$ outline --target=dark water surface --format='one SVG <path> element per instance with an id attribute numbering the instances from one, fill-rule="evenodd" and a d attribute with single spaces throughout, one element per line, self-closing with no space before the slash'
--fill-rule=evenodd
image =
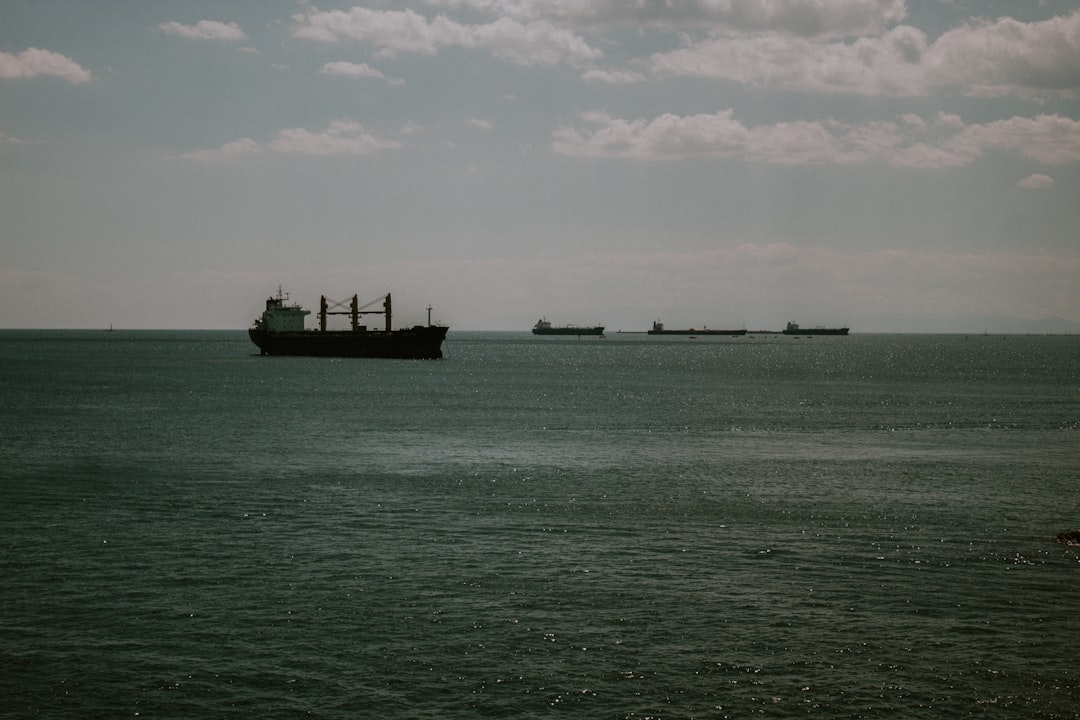
<path id="1" fill-rule="evenodd" d="M 1054 541 L 1056 533 L 1080 528 L 1080 337 L 854 335 L 846 338 L 534 338 L 526 333 L 450 333 L 443 362 L 261 358 L 242 332 L 4 331 L 0 333 L 0 717 L 292 718 L 747 718 L 1080 718 L 1080 552 Z"/>

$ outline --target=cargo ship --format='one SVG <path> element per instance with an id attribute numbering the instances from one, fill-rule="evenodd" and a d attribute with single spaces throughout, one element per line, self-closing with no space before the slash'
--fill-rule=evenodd
<path id="1" fill-rule="evenodd" d="M 781 332 L 786 335 L 848 335 L 849 331 L 848 327 L 834 328 L 819 327 L 809 328 L 802 328 L 796 323 L 788 322 L 786 328 Z"/>
<path id="2" fill-rule="evenodd" d="M 532 330 L 533 334 L 540 335 L 574 335 L 578 336 L 587 335 L 599 336 L 604 334 L 604 326 L 583 326 L 569 325 L 556 327 L 542 317 L 534 326 Z"/>
<path id="3" fill-rule="evenodd" d="M 729 330 L 721 329 L 710 329 L 706 328 L 698 329 L 666 329 L 662 322 L 656 321 L 653 324 L 652 329 L 646 332 L 650 335 L 682 335 L 705 336 L 715 336 L 719 335 L 728 336 L 739 336 L 746 335 L 746 329 L 733 329 Z"/>
<path id="4" fill-rule="evenodd" d="M 263 355 L 361 358 L 439 359 L 443 357 L 442 346 L 448 327 L 431 324 L 431 307 L 428 308 L 428 324 L 393 330 L 390 293 L 361 307 L 355 294 L 345 310 L 345 303 L 330 303 L 324 295 L 320 299 L 319 329 L 305 329 L 305 317 L 312 312 L 292 302 L 279 286 L 277 295 L 267 298 L 264 311 L 249 330 L 249 337 Z M 345 315 L 350 317 L 351 328 L 342 330 L 326 329 L 329 315 Z M 385 322 L 383 329 L 372 329 L 360 323 L 360 316 L 367 314 L 384 314 Z M 381 309 L 365 310 L 379 301 L 383 300 Z"/>

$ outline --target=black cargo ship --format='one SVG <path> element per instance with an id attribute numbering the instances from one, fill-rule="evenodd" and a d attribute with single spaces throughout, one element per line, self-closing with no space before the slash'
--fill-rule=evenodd
<path id="1" fill-rule="evenodd" d="M 848 335 L 849 331 L 848 327 L 834 328 L 819 327 L 807 328 L 802 328 L 796 323 L 788 322 L 786 328 L 781 332 L 786 335 Z"/>
<path id="2" fill-rule="evenodd" d="M 431 324 L 428 307 L 428 324 L 392 330 L 391 294 L 384 296 L 381 310 L 366 310 L 360 307 L 356 294 L 351 299 L 348 309 L 338 311 L 330 308 L 344 307 L 344 303 L 329 304 L 325 296 L 320 297 L 319 330 L 305 330 L 304 317 L 312 313 L 289 300 L 279 287 L 277 295 L 266 300 L 266 309 L 249 330 L 249 337 L 263 355 L 365 358 L 437 359 L 443 358 L 442 347 L 448 327 Z M 327 330 L 328 315 L 348 315 L 352 326 L 345 330 Z M 362 314 L 380 314 L 385 316 L 385 329 L 370 329 L 359 321 Z"/>
<path id="3" fill-rule="evenodd" d="M 584 335 L 601 336 L 604 332 L 604 326 L 578 326 L 574 325 L 558 326 L 554 326 L 544 318 L 540 318 L 534 326 L 532 330 L 533 334 L 540 335 L 571 335 L 580 336 Z"/>

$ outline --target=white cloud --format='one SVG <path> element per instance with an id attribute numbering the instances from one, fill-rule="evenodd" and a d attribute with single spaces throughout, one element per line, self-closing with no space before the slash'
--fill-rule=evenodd
<path id="1" fill-rule="evenodd" d="M 827 164 L 842 165 L 877 161 L 900 167 L 943 167 L 969 164 L 990 148 L 1020 153 L 1030 160 L 1053 166 L 1080 162 L 1080 122 L 1058 116 L 1018 117 L 982 124 L 965 125 L 957 117 L 941 115 L 933 125 L 909 113 L 896 122 L 851 123 L 798 121 L 748 127 L 734 117 L 733 109 L 715 113 L 681 117 L 668 113 L 650 121 L 613 118 L 602 112 L 583 113 L 578 126 L 562 125 L 553 133 L 552 150 L 562 154 L 593 158 L 629 158 L 639 160 L 667 160 L 685 158 L 732 158 L 787 165 Z"/>
<path id="2" fill-rule="evenodd" d="M 362 155 L 381 150 L 399 147 L 400 143 L 394 141 L 380 140 L 358 123 L 351 120 L 335 120 L 330 123 L 324 131 L 312 132 L 302 128 L 280 130 L 267 147 L 276 152 L 315 155 Z"/>
<path id="3" fill-rule="evenodd" d="M 294 15 L 293 37 L 329 43 L 345 40 L 373 43 L 387 54 L 402 52 L 414 52 L 433 55 L 441 45 L 449 44 L 446 39 L 455 27 L 462 27 L 441 16 L 431 24 L 421 15 L 410 9 L 402 11 L 382 11 L 359 7 L 346 10 L 320 11 L 313 9 L 304 14 Z"/>
<path id="4" fill-rule="evenodd" d="M 582 78 L 585 82 L 592 83 L 602 83 L 616 85 L 628 85 L 643 82 L 646 78 L 641 73 L 629 71 L 610 71 L 594 69 L 586 71 L 582 74 Z"/>
<path id="5" fill-rule="evenodd" d="M 61 54 L 36 48 L 30 48 L 17 55 L 0 51 L 0 79 L 31 78 L 42 76 L 58 77 L 74 84 L 88 83 L 93 79 L 91 73 L 69 58 Z"/>
<path id="6" fill-rule="evenodd" d="M 266 151 L 278 153 L 324 156 L 339 155 L 363 155 L 382 150 L 400 147 L 400 142 L 379 139 L 357 122 L 345 119 L 333 120 L 323 131 L 313 132 L 303 128 L 280 129 L 269 143 L 261 145 L 248 137 L 226 143 L 218 148 L 188 152 L 178 156 L 183 159 L 205 162 L 226 161 Z"/>
<path id="7" fill-rule="evenodd" d="M 321 68 L 319 72 L 323 74 L 347 77 L 361 77 L 381 79 L 385 77 L 382 72 L 365 64 L 359 64 L 342 61 L 337 61 L 324 64 Z"/>
<path id="8" fill-rule="evenodd" d="M 875 96 L 923 96 L 934 90 L 956 88 L 969 95 L 1080 96 L 1080 10 L 1048 20 L 1027 23 L 1011 18 L 970 21 L 932 40 L 920 28 L 902 24 L 907 15 L 905 0 L 686 0 L 682 2 L 628 2 L 620 0 L 427 0 L 428 5 L 448 11 L 467 11 L 494 16 L 491 22 L 470 25 L 440 14 L 430 18 L 412 10 L 380 10 L 363 7 L 326 11 L 311 9 L 294 17 L 293 36 L 321 42 L 350 41 L 371 44 L 381 56 L 415 53 L 433 55 L 449 47 L 483 49 L 500 59 L 520 65 L 583 64 L 601 59 L 603 53 L 578 32 L 600 34 L 618 27 L 655 27 L 681 30 L 682 48 L 653 54 L 646 65 L 659 77 L 683 76 L 726 80 L 749 86 Z M 626 85 L 646 78 L 636 70 L 591 68 L 581 75 L 584 82 Z"/>
<path id="9" fill-rule="evenodd" d="M 580 116 L 587 124 L 600 126 L 592 130 L 583 132 L 570 126 L 562 126 L 555 131 L 553 149 L 560 154 L 593 157 L 620 157 L 642 159 L 657 159 L 702 156 L 718 157 L 744 154 L 750 142 L 750 131 L 736 119 L 731 109 L 712 115 L 699 115 L 682 117 L 667 113 L 651 121 L 641 119 L 629 121 L 612 117 L 602 113 L 591 113 Z"/>
<path id="10" fill-rule="evenodd" d="M 1057 115 L 1040 115 L 1033 118 L 1015 117 L 983 124 L 967 126 L 950 142 L 951 146 L 963 152 L 971 148 L 989 148 L 994 147 L 1018 152 L 1028 158 L 1047 165 L 1062 165 L 1080 162 L 1080 122 Z"/>
<path id="11" fill-rule="evenodd" d="M 524 20 L 545 20 L 584 27 L 623 25 L 648 25 L 672 27 L 694 25 L 724 28 L 735 31 L 779 31 L 800 36 L 821 36 L 838 37 L 878 34 L 890 25 L 902 21 L 906 15 L 905 0 L 738 0 L 682 0 L 678 2 L 629 2 L 625 0 L 479 0 L 427 0 L 428 5 L 450 9 L 467 9 Z"/>
<path id="12" fill-rule="evenodd" d="M 346 40 L 374 45 L 382 56 L 392 57 L 402 53 L 436 54 L 442 49 L 454 47 L 485 49 L 498 58 L 521 65 L 552 65 L 565 62 L 574 63 L 598 59 L 603 53 L 591 47 L 580 36 L 546 22 L 523 23 L 505 16 L 489 24 L 465 25 L 440 15 L 430 20 L 410 9 L 402 11 L 386 11 L 355 7 L 349 10 L 321 11 L 313 10 L 294 17 L 293 36 L 300 38 L 329 43 Z"/>
<path id="13" fill-rule="evenodd" d="M 972 94 L 992 95 L 1039 95 L 1055 92 L 1075 98 L 1080 90 L 1080 9 L 1070 14 L 1039 22 L 1025 23 L 1007 17 L 993 21 L 975 21 L 945 33 L 934 44 L 929 64 L 928 81 L 938 85 L 953 85 L 963 87 Z"/>
<path id="14" fill-rule="evenodd" d="M 957 129 L 961 129 L 964 127 L 964 123 L 962 119 L 959 115 L 939 111 L 935 119 L 935 124 L 944 128 Z"/>
<path id="15" fill-rule="evenodd" d="M 964 166 L 972 162 L 982 153 L 979 148 L 971 148 L 967 151 L 953 150 L 924 142 L 914 142 L 900 147 L 896 147 L 887 159 L 888 163 L 894 166 L 918 169 L 927 169 Z"/>
<path id="16" fill-rule="evenodd" d="M 481 130 L 488 131 L 493 130 L 494 125 L 491 121 L 477 118 L 469 118 L 464 121 L 465 126 Z"/>
<path id="17" fill-rule="evenodd" d="M 206 40 L 239 41 L 247 38 L 236 22 L 223 23 L 218 21 L 202 20 L 193 25 L 186 25 L 173 21 L 161 23 L 158 27 L 163 33 L 189 39 Z"/>
<path id="18" fill-rule="evenodd" d="M 921 130 L 926 130 L 928 127 L 925 121 L 919 116 L 913 113 L 907 113 L 901 116 L 901 120 L 914 128 Z"/>
<path id="19" fill-rule="evenodd" d="M 652 71 L 663 76 L 690 76 L 728 80 L 745 85 L 867 95 L 922 96 L 934 89 L 955 87 L 970 95 L 1062 96 L 1071 98 L 1080 95 L 1080 10 L 1068 15 L 1030 24 L 1007 17 L 994 22 L 974 21 L 945 33 L 932 42 L 918 28 L 900 25 L 874 36 L 829 42 L 808 33 L 781 32 L 773 27 L 761 32 L 734 33 L 726 29 L 714 30 L 706 40 L 687 38 L 684 48 L 651 56 Z"/>
<path id="20" fill-rule="evenodd" d="M 226 143 L 215 149 L 201 150 L 185 153 L 179 156 L 183 159 L 203 162 L 226 161 L 242 156 L 260 152 L 262 148 L 253 140 L 249 138 L 244 138 Z"/>
<path id="21" fill-rule="evenodd" d="M 1017 184 L 1021 187 L 1031 189 L 1045 189 L 1053 186 L 1054 182 L 1052 177 L 1042 174 L 1031 174 Z"/>
<path id="22" fill-rule="evenodd" d="M 583 113 L 578 126 L 561 125 L 553 134 L 552 150 L 565 155 L 656 160 L 701 157 L 740 157 L 747 160 L 790 165 L 823 164 L 854 164 L 875 161 L 895 166 L 921 168 L 967 165 L 991 148 L 1015 152 L 1039 163 L 1057 165 L 1080 162 L 1080 122 L 1055 115 L 1042 115 L 1032 118 L 1015 117 L 985 124 L 965 125 L 953 116 L 940 116 L 934 127 L 907 114 L 898 122 L 874 122 L 856 125 L 837 122 L 787 122 L 747 127 L 729 109 L 710 115 L 677 116 L 668 113 L 651 120 L 624 120 L 601 113 Z"/>
<path id="23" fill-rule="evenodd" d="M 575 63 L 602 58 L 602 52 L 589 46 L 584 39 L 570 31 L 558 28 L 547 22 L 539 22 L 523 24 L 505 17 L 493 23 L 474 27 L 472 31 L 477 45 L 486 48 L 496 57 L 520 65 L 553 65 L 565 62 Z"/>
<path id="24" fill-rule="evenodd" d="M 875 95 L 916 95 L 925 92 L 924 70 L 919 61 L 928 49 L 926 36 L 919 30 L 902 25 L 877 38 L 862 38 L 850 43 L 840 42 L 824 43 L 777 33 L 732 36 L 715 35 L 707 40 L 692 43 L 685 48 L 652 56 L 652 71 L 663 76 L 692 76 L 731 80 L 745 85 L 810 90 L 821 92 Z"/>
<path id="25" fill-rule="evenodd" d="M 343 61 L 335 61 L 323 65 L 319 70 L 320 74 L 351 78 L 370 78 L 383 80 L 390 85 L 401 86 L 405 84 L 404 80 L 399 78 L 388 78 L 381 71 L 366 64 L 360 64 Z"/>

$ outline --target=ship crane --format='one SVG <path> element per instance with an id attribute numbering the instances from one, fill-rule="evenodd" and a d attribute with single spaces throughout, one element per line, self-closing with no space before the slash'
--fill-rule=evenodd
<path id="1" fill-rule="evenodd" d="M 327 332 L 327 316 L 332 315 L 345 315 L 350 317 L 352 332 L 358 332 L 362 329 L 359 323 L 359 316 L 365 314 L 385 315 L 385 331 L 389 334 L 392 330 L 391 296 L 388 292 L 384 297 L 375 299 L 361 307 L 358 302 L 358 295 L 354 294 L 348 302 L 348 309 L 337 310 L 346 307 L 346 301 L 333 301 L 332 306 L 325 295 L 320 297 L 319 327 L 321 332 Z M 367 308 L 378 302 L 383 300 L 383 310 L 367 310 L 362 308 Z"/>

